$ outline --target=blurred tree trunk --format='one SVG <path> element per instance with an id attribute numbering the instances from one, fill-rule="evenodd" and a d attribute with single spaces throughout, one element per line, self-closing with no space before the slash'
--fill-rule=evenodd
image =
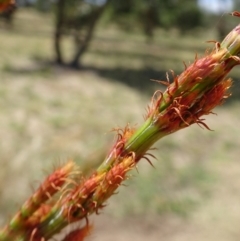
<path id="1" fill-rule="evenodd" d="M 54 38 L 55 60 L 56 64 L 64 64 L 62 43 L 64 34 L 73 35 L 74 39 L 75 51 L 69 64 L 71 67 L 78 68 L 80 64 L 82 56 L 86 52 L 90 42 L 93 36 L 94 31 L 97 23 L 105 9 L 107 4 L 110 0 L 100 6 L 94 5 L 89 4 L 83 0 L 77 0 L 73 1 L 69 0 L 57 0 L 56 3 L 56 21 Z"/>
<path id="2" fill-rule="evenodd" d="M 97 23 L 100 18 L 106 7 L 107 3 L 106 4 L 100 7 L 95 8 L 89 15 L 87 20 L 87 24 L 85 27 L 85 33 L 84 35 L 79 32 L 81 31 L 76 32 L 75 37 L 74 35 L 76 47 L 76 52 L 71 62 L 70 61 L 70 66 L 74 68 L 79 68 L 81 60 L 81 58 L 83 55 L 87 50 L 91 40 L 93 36 L 94 31 Z"/>
<path id="3" fill-rule="evenodd" d="M 54 39 L 54 45 L 55 51 L 56 57 L 55 55 L 55 60 L 57 64 L 63 64 L 63 59 L 62 54 L 61 43 L 63 31 L 64 19 L 64 9 L 66 5 L 66 0 L 58 0 L 56 3 L 56 21 Z"/>

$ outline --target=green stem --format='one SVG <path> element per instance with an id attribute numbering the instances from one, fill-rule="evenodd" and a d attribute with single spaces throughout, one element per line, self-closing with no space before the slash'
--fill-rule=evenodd
<path id="1" fill-rule="evenodd" d="M 144 154 L 155 142 L 167 134 L 165 133 L 160 131 L 160 127 L 155 125 L 152 117 L 146 120 L 146 121 L 130 138 L 125 145 L 125 149 L 124 147 L 126 153 L 133 152 L 136 154 L 137 159 L 141 158 Z"/>
<path id="2" fill-rule="evenodd" d="M 43 234 L 45 239 L 51 238 L 53 235 L 57 233 L 64 228 L 67 224 L 68 223 L 66 219 L 62 215 L 62 209 L 60 210 L 56 210 L 56 209 L 51 212 L 53 213 L 49 215 L 48 218 L 41 223 L 40 232 L 41 233 Z"/>
<path id="3" fill-rule="evenodd" d="M 136 155 L 136 160 L 139 160 L 145 153 L 157 140 L 166 135 L 166 133 L 160 131 L 160 128 L 154 124 L 154 121 L 152 117 L 149 117 L 145 122 L 130 138 L 125 144 L 124 151 L 120 154 L 123 155 L 127 153 L 134 152 Z M 110 169 L 113 162 L 114 162 L 116 158 L 114 156 L 114 151 L 112 151 L 100 166 L 96 172 L 100 173 L 104 172 Z"/>

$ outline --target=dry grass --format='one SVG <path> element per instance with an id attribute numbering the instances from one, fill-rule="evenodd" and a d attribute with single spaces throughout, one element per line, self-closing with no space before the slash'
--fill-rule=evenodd
<path id="1" fill-rule="evenodd" d="M 149 81 L 150 78 L 158 79 L 163 77 L 166 70 L 173 69 L 179 72 L 183 67 L 181 60 L 193 60 L 195 52 L 204 53 L 204 39 L 213 39 L 210 35 L 201 37 L 184 36 L 180 39 L 177 33 L 167 33 L 159 30 L 153 44 L 147 44 L 143 36 L 136 34 L 124 34 L 114 29 L 99 29 L 89 51 L 84 57 L 83 71 L 76 71 L 47 64 L 47 60 L 52 60 L 51 18 L 31 12 L 19 11 L 15 27 L 12 31 L 0 30 L 0 71 L 0 134 L 1 138 L 0 151 L 0 195 L 0 223 L 4 222 L 8 217 L 31 192 L 31 186 L 35 186 L 43 177 L 43 170 L 51 171 L 54 165 L 72 158 L 83 165 L 90 166 L 89 159 L 99 161 L 111 144 L 114 135 L 109 131 L 114 127 L 123 127 L 127 122 L 133 125 L 142 123 L 142 116 L 150 98 L 148 94 L 157 85 Z M 138 240 L 181 240 L 238 240 L 240 234 L 236 224 L 240 222 L 239 188 L 240 184 L 239 146 L 240 142 L 239 135 L 239 102 L 235 101 L 216 110 L 218 116 L 213 115 L 206 118 L 209 125 L 214 131 L 202 130 L 199 126 L 194 126 L 159 141 L 158 148 L 154 153 L 159 161 L 154 161 L 155 169 L 143 162 L 139 166 L 139 174 L 134 172 L 128 188 L 122 187 L 119 195 L 114 196 L 101 219 L 96 220 L 97 240 L 125 240 L 129 237 Z M 35 19 L 39 28 L 25 24 Z M 72 52 L 68 38 L 65 48 Z M 234 72 L 235 78 L 240 70 Z M 119 216 L 123 219 L 112 220 Z"/>

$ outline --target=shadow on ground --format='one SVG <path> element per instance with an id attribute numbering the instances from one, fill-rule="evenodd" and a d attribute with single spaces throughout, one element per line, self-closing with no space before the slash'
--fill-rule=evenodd
<path id="1" fill-rule="evenodd" d="M 99 75 L 100 76 L 109 80 L 110 81 L 116 81 L 124 84 L 130 87 L 146 93 L 151 93 L 154 89 L 159 88 L 159 84 L 155 81 L 153 80 L 165 80 L 166 78 L 166 72 L 162 71 L 158 71 L 150 67 L 148 67 L 141 69 L 137 70 L 128 68 L 110 68 L 112 69 L 105 68 L 101 68 L 85 67 L 84 69 L 93 71 Z M 164 89 L 164 85 L 161 85 L 161 88 Z"/>
<path id="2" fill-rule="evenodd" d="M 67 66 L 57 66 L 51 63 L 46 63 L 41 62 L 32 66 L 24 67 L 9 66 L 3 70 L 6 71 L 4 72 L 16 75 L 33 75 L 46 74 L 54 72 L 53 68 L 61 68 L 61 70 L 80 72 L 78 73 L 89 71 L 95 73 L 106 80 L 119 82 L 137 90 L 147 93 L 151 92 L 160 86 L 164 89 L 165 87 L 153 80 L 166 80 L 166 71 L 158 71 L 150 67 L 146 67 L 138 70 L 129 68 L 123 68 L 119 67 L 115 68 L 97 68 L 93 66 L 84 66 L 78 69 L 73 69 Z"/>

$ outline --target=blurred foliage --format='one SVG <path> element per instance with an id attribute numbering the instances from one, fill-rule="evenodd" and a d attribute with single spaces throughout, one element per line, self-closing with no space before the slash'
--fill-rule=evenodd
<path id="1" fill-rule="evenodd" d="M 54 14 L 55 21 L 53 22 L 54 30 L 55 62 L 59 64 L 67 64 L 73 67 L 77 67 L 81 66 L 81 58 L 88 49 L 96 28 L 100 21 L 106 26 L 112 25 L 125 31 L 142 31 L 149 41 L 153 40 L 154 36 L 158 28 L 167 30 L 174 29 L 183 34 L 190 30 L 201 27 L 205 29 L 213 27 L 217 31 L 220 41 L 231 26 L 232 19 L 214 14 L 206 13 L 199 8 L 198 4 L 198 0 L 167 0 L 163 1 L 159 0 L 130 0 L 126 1 L 118 0 L 57 0 L 53 1 L 45 0 L 17 0 L 18 6 L 27 6 L 32 5 L 42 12 L 49 12 Z M 70 39 L 72 50 L 69 55 L 63 47 L 65 39 Z M 239 5 L 238 1 L 235 1 L 235 9 Z M 66 55 L 72 57 L 65 58 Z M 10 21 L 12 21 L 12 15 Z"/>
<path id="2" fill-rule="evenodd" d="M 153 38 L 153 32 L 156 27 L 169 28 L 174 27 L 178 28 L 182 31 L 185 31 L 201 25 L 203 24 L 203 15 L 197 5 L 197 1 L 187 0 L 178 1 L 172 0 L 161 1 L 159 0 L 130 0 L 128 1 L 114 0 L 111 5 L 108 12 L 109 16 L 109 21 L 117 23 L 121 27 L 126 30 L 130 30 L 135 26 L 141 27 L 146 35 Z"/>
<path id="3" fill-rule="evenodd" d="M 87 49 L 92 37 L 95 27 L 105 11 L 107 16 L 105 20 L 110 23 L 115 23 L 122 28 L 126 30 L 132 30 L 136 26 L 142 29 L 142 30 L 150 41 L 154 35 L 154 31 L 156 27 L 161 27 L 165 28 L 174 27 L 178 28 L 182 32 L 186 31 L 202 24 L 202 14 L 197 5 L 197 1 L 188 0 L 180 1 L 176 1 L 170 0 L 166 1 L 154 0 L 146 1 L 148 0 L 136 0 L 122 1 L 118 0 L 110 1 L 103 1 L 100 5 L 92 2 L 81 0 L 70 0 L 68 1 L 60 0 L 55 4 L 56 8 L 56 17 L 57 21 L 56 26 L 55 42 L 56 50 L 56 62 L 61 64 L 63 63 L 60 44 L 61 38 L 60 36 L 67 33 L 73 35 L 76 52 L 71 61 L 70 65 L 78 68 L 81 57 Z"/>
<path id="4" fill-rule="evenodd" d="M 82 55 L 86 52 L 93 35 L 96 26 L 104 14 L 104 22 L 107 24 L 115 24 L 119 27 L 128 31 L 136 29 L 140 29 L 147 37 L 150 41 L 154 36 L 154 30 L 158 27 L 168 29 L 173 27 L 178 29 L 182 32 L 192 29 L 203 24 L 203 15 L 197 5 L 197 1 L 187 0 L 178 1 L 174 0 L 161 1 L 159 0 L 130 0 L 126 1 L 116 0 L 103 1 L 69 0 L 62 0 L 54 1 L 52 7 L 49 1 L 43 0 L 37 0 L 35 6 L 42 11 L 54 11 L 55 15 L 55 36 L 54 40 L 55 44 L 55 52 L 56 54 L 55 61 L 60 64 L 65 64 L 62 43 L 61 43 L 64 36 L 72 36 L 72 44 L 74 47 L 74 52 L 69 63 L 72 67 L 79 67 Z"/>

